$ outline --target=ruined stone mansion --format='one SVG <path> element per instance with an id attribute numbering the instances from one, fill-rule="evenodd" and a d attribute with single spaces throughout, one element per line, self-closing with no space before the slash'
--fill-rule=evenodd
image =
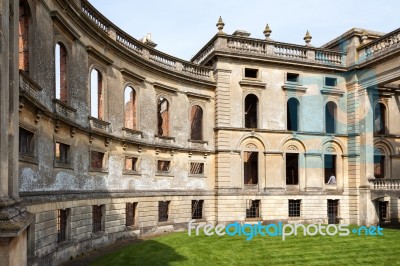
<path id="1" fill-rule="evenodd" d="M 302 45 L 275 41 L 268 24 L 264 30 L 265 39 L 254 39 L 245 31 L 225 32 L 222 17 L 217 22 L 216 33 L 189 62 L 158 51 L 150 38 L 139 40 L 131 37 L 101 14 L 86 0 L 1 0 L 0 7 L 0 265 L 55 265 L 92 249 L 144 234 L 161 233 L 185 228 L 192 218 L 198 223 L 257 222 L 313 222 L 369 225 L 399 223 L 400 202 L 400 28 L 386 34 L 354 27 L 321 47 L 313 47 L 311 34 L 307 32 Z"/>

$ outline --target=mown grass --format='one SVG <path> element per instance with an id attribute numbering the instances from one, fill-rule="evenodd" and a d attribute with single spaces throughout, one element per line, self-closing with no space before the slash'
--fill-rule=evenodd
<path id="1" fill-rule="evenodd" d="M 346 237 L 334 236 L 290 236 L 284 241 L 279 237 L 257 236 L 250 241 L 246 241 L 244 236 L 207 236 L 203 235 L 197 236 L 188 236 L 187 232 L 174 233 L 133 244 L 113 253 L 98 258 L 92 265 L 214 265 L 337 265 L 400 265 L 400 229 L 384 229 L 383 236 L 357 236 L 351 233 Z"/>

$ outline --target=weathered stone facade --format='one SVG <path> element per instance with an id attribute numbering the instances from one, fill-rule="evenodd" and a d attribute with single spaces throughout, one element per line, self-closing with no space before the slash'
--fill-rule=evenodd
<path id="1" fill-rule="evenodd" d="M 66 1 L 62 0 L 5 0 L 1 2 L 0 121 L 0 213 L 0 265 L 49 264 L 60 263 L 87 251 L 126 238 L 181 229 L 194 217 L 198 222 L 227 223 L 233 221 L 333 222 L 363 224 L 399 222 L 400 159 L 399 84 L 400 29 L 386 35 L 361 29 L 352 29 L 320 48 L 311 46 L 311 35 L 307 32 L 304 46 L 272 41 L 269 26 L 264 30 L 266 40 L 254 39 L 242 30 L 230 35 L 224 33 L 222 18 L 217 25 L 219 32 L 188 62 L 159 52 L 152 41 L 141 42 L 129 36 L 103 16 L 85 0 Z M 327 181 L 334 174 L 336 182 Z"/>

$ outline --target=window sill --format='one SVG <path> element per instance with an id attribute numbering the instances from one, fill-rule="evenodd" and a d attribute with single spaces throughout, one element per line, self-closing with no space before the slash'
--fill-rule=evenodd
<path id="1" fill-rule="evenodd" d="M 198 178 L 208 178 L 203 174 L 189 174 L 189 177 Z"/>
<path id="2" fill-rule="evenodd" d="M 206 222 L 208 221 L 204 218 L 198 219 L 193 219 L 193 217 L 191 221 L 193 221 L 193 223 L 201 223 Z"/>
<path id="3" fill-rule="evenodd" d="M 208 141 L 200 140 L 188 139 L 187 141 L 189 142 L 203 144 L 208 144 Z"/>
<path id="4" fill-rule="evenodd" d="M 74 165 L 70 163 L 66 163 L 58 162 L 55 161 L 53 165 L 54 168 L 60 168 L 65 169 L 74 170 Z"/>
<path id="5" fill-rule="evenodd" d="M 91 168 L 90 167 L 89 172 L 91 172 L 106 173 L 108 173 L 108 169 L 102 168 Z"/>
<path id="6" fill-rule="evenodd" d="M 336 95 L 342 96 L 345 92 L 341 90 L 336 87 L 332 87 L 324 86 L 323 90 L 322 88 L 321 90 L 321 94 L 325 94 Z"/>
<path id="7" fill-rule="evenodd" d="M 141 174 L 140 172 L 132 170 L 123 170 L 123 173 L 121 174 L 126 175 L 131 175 L 140 176 Z"/>
<path id="8" fill-rule="evenodd" d="M 174 175 L 169 172 L 156 172 L 155 174 L 156 176 L 169 177 L 174 177 Z"/>
<path id="9" fill-rule="evenodd" d="M 245 221 L 251 222 L 255 222 L 262 221 L 262 218 L 261 217 L 253 218 L 247 218 L 246 216 Z"/>
<path id="10" fill-rule="evenodd" d="M 138 227 L 140 226 L 135 225 L 128 225 L 130 226 L 126 226 L 126 231 L 133 231 L 141 229 Z"/>
<path id="11" fill-rule="evenodd" d="M 163 222 L 158 222 L 158 226 L 164 226 L 173 225 L 173 222 L 171 221 L 161 221 Z"/>
<path id="12" fill-rule="evenodd" d="M 325 189 L 328 190 L 337 190 L 338 189 L 337 184 L 325 184 Z"/>
<path id="13" fill-rule="evenodd" d="M 19 154 L 19 161 L 29 163 L 38 165 L 38 161 L 37 157 L 29 155 Z"/>
<path id="14" fill-rule="evenodd" d="M 104 231 L 92 232 L 91 237 L 94 238 L 100 238 L 107 235 L 107 233 L 103 230 Z"/>
<path id="15" fill-rule="evenodd" d="M 166 140 L 170 140 L 175 141 L 175 137 L 166 136 L 160 135 L 154 135 L 155 137 L 161 139 Z"/>

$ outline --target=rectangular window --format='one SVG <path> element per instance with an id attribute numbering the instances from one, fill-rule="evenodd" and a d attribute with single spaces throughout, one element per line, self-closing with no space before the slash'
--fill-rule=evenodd
<path id="1" fill-rule="evenodd" d="M 136 216 L 137 210 L 136 212 L 137 206 L 137 202 L 133 203 L 126 203 L 126 226 L 132 226 L 136 224 Z"/>
<path id="2" fill-rule="evenodd" d="M 170 161 L 160 160 L 158 160 L 157 163 L 157 171 L 160 172 L 169 172 L 170 170 Z"/>
<path id="3" fill-rule="evenodd" d="M 102 170 L 104 166 L 104 159 L 105 153 L 96 151 L 91 151 L 91 168 L 94 170 Z"/>
<path id="4" fill-rule="evenodd" d="M 325 183 L 328 184 L 336 184 L 336 155 L 326 154 L 324 156 L 324 167 Z"/>
<path id="5" fill-rule="evenodd" d="M 203 175 L 204 173 L 204 163 L 192 162 L 190 164 L 190 174 Z"/>
<path id="6" fill-rule="evenodd" d="M 137 171 L 137 164 L 138 158 L 134 157 L 126 157 L 125 160 L 125 170 L 128 171 Z"/>
<path id="7" fill-rule="evenodd" d="M 56 142 L 55 149 L 55 159 L 57 163 L 61 163 L 66 164 L 70 163 L 69 156 L 70 145 L 68 145 L 58 142 Z"/>
<path id="8" fill-rule="evenodd" d="M 192 219 L 203 219 L 203 210 L 204 200 L 192 200 Z"/>
<path id="9" fill-rule="evenodd" d="M 34 146 L 33 141 L 34 143 L 34 133 L 33 133 L 22 128 L 19 128 L 19 154 L 22 155 L 29 156 L 33 156 L 34 154 Z"/>
<path id="10" fill-rule="evenodd" d="M 257 185 L 258 183 L 258 152 L 244 152 L 244 184 L 247 185 Z"/>
<path id="11" fill-rule="evenodd" d="M 248 78 L 258 78 L 258 69 L 246 68 L 245 69 L 245 77 Z"/>
<path id="12" fill-rule="evenodd" d="M 327 77 L 325 77 L 325 86 L 332 87 L 336 87 L 337 85 L 337 78 Z"/>
<path id="13" fill-rule="evenodd" d="M 299 154 L 295 153 L 287 153 L 286 156 L 286 184 L 289 185 L 298 185 L 298 174 L 299 170 L 298 163 Z"/>
<path id="14" fill-rule="evenodd" d="M 158 211 L 159 215 L 158 220 L 160 222 L 164 222 L 169 220 L 169 209 L 170 201 L 159 201 L 159 206 Z"/>
<path id="15" fill-rule="evenodd" d="M 289 217 L 300 217 L 301 213 L 301 200 L 289 200 L 288 206 L 289 210 Z"/>
<path id="16" fill-rule="evenodd" d="M 379 217 L 379 221 L 381 222 L 385 222 L 388 218 L 388 201 L 378 201 Z"/>
<path id="17" fill-rule="evenodd" d="M 375 178 L 384 178 L 385 172 L 385 156 L 381 155 L 374 155 L 374 174 Z"/>
<path id="18" fill-rule="evenodd" d="M 260 216 L 260 200 L 250 200 L 249 199 L 248 204 L 246 211 L 246 218 L 259 218 Z"/>
<path id="19" fill-rule="evenodd" d="M 290 73 L 288 72 L 286 76 L 286 81 L 288 82 L 295 83 L 299 83 L 299 74 L 297 73 Z"/>
<path id="20" fill-rule="evenodd" d="M 327 201 L 328 219 L 328 223 L 331 224 L 338 224 L 339 222 L 338 216 L 339 206 L 339 200 L 329 200 Z"/>
<path id="21" fill-rule="evenodd" d="M 65 210 L 60 209 L 56 212 L 58 212 L 57 219 L 57 229 L 58 243 L 63 242 L 67 240 L 67 224 L 69 209 L 65 209 Z"/>
<path id="22" fill-rule="evenodd" d="M 93 205 L 92 222 L 93 225 L 92 230 L 94 232 L 104 231 L 103 224 L 103 213 L 105 205 L 99 205 L 101 206 Z"/>

